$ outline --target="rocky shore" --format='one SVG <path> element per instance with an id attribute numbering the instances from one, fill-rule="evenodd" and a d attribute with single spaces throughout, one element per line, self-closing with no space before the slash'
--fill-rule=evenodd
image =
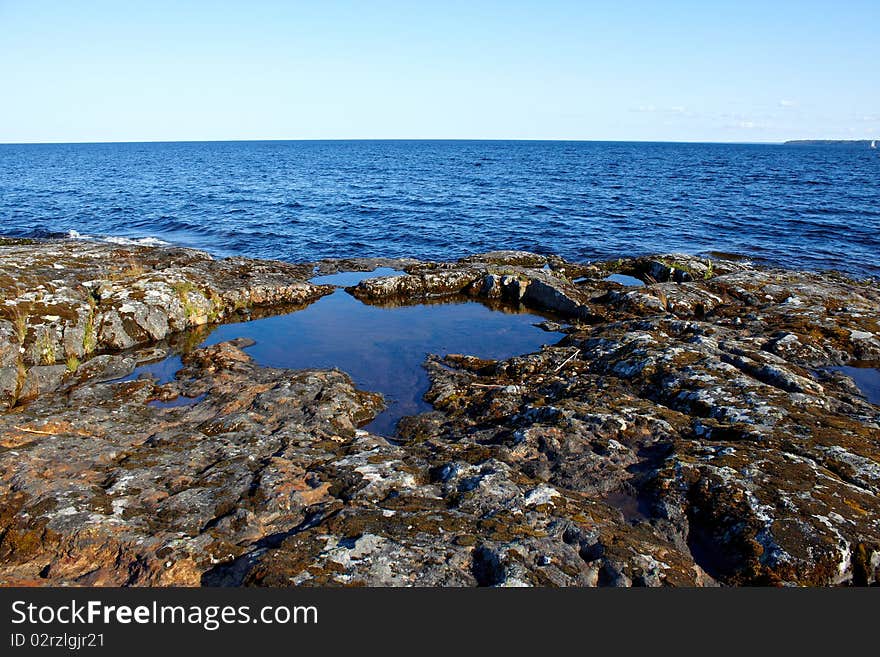
<path id="1" fill-rule="evenodd" d="M 544 585 L 557 586 L 876 585 L 880 580 L 880 411 L 836 365 L 880 365 L 880 294 L 875 283 L 834 274 L 774 270 L 742 260 L 669 255 L 580 264 L 518 251 L 481 254 L 448 264 L 401 260 L 343 260 L 295 265 L 238 258 L 219 260 L 190 249 L 115 246 L 94 241 L 0 241 L 0 585 Z M 335 288 L 308 282 L 315 274 L 393 266 L 405 274 L 365 280 L 347 291 L 368 305 L 406 305 L 471 297 L 549 313 L 548 327 L 566 334 L 557 344 L 503 361 L 486 361 L 465 354 L 428 357 L 430 413 L 403 418 L 394 437 L 374 436 L 361 428 L 384 407 L 381 395 L 359 389 L 339 370 L 280 370 L 255 365 L 243 340 L 199 347 L 210 324 L 302 309 Z M 183 367 L 171 381 L 129 377 L 138 365 L 180 353 Z M 620 285 L 611 273 L 639 279 L 640 287 Z"/>

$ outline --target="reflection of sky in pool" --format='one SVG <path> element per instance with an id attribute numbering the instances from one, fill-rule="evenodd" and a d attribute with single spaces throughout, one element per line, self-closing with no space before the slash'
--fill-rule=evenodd
<path id="1" fill-rule="evenodd" d="M 642 280 L 625 274 L 614 273 L 609 275 L 603 280 L 620 284 L 629 287 L 642 287 L 646 285 Z M 573 283 L 579 283 L 594 280 L 588 277 L 582 277 L 574 279 Z"/>
<path id="2" fill-rule="evenodd" d="M 157 361 L 139 366 L 130 374 L 120 379 L 120 381 L 124 381 L 133 380 L 142 377 L 149 377 L 155 379 L 157 384 L 162 385 L 173 381 L 178 370 L 182 368 L 182 362 L 180 356 L 174 355 L 159 361 Z"/>
<path id="3" fill-rule="evenodd" d="M 625 286 L 636 287 L 642 287 L 645 285 L 643 281 L 637 278 L 623 274 L 613 273 L 604 280 L 618 283 Z"/>
<path id="4" fill-rule="evenodd" d="M 367 306 L 340 289 L 302 310 L 288 314 L 216 327 L 204 344 L 208 345 L 240 337 L 252 338 L 257 343 L 246 350 L 260 365 L 292 369 L 336 367 L 348 373 L 361 389 L 380 392 L 385 396 L 389 408 L 366 427 L 375 433 L 391 435 L 400 417 L 430 410 L 430 405 L 422 400 L 430 382 L 422 366 L 427 354 L 463 353 L 484 358 L 504 358 L 537 350 L 543 344 L 555 342 L 560 338 L 533 325 L 542 318 L 533 314 L 497 311 L 477 302 L 460 300 L 450 303 L 396 307 Z M 365 278 L 399 273 L 389 269 L 379 269 L 370 273 L 350 272 L 314 278 L 313 282 L 349 286 Z M 134 376 L 147 372 L 166 378 L 181 365 L 178 356 L 139 369 Z"/>
<path id="5" fill-rule="evenodd" d="M 858 387 L 865 396 L 868 401 L 874 404 L 880 405 L 880 368 L 873 367 L 839 366 L 828 369 L 841 372 L 852 378 Z"/>

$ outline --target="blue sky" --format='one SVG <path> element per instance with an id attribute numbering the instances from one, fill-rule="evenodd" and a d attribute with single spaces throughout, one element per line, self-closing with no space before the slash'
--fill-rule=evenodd
<path id="1" fill-rule="evenodd" d="M 802 2 L 639 2 L 515 2 L 458 1 L 430 2 L 274 2 L 165 2 L 0 0 L 0 142 L 356 138 L 487 138 L 710 141 L 777 141 L 793 138 L 880 138 L 880 1 Z"/>

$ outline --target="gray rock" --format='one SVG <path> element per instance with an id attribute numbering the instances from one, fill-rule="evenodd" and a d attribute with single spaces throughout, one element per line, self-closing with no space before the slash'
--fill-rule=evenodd
<path id="1" fill-rule="evenodd" d="M 15 367 L 2 367 L 0 370 L 0 410 L 4 410 L 13 406 L 16 402 L 19 383 L 19 370 Z"/>
<path id="2" fill-rule="evenodd" d="M 0 245 L 0 293 L 6 303 L 0 321 L 0 367 L 16 367 L 20 358 L 27 367 L 51 365 L 72 358 L 83 360 L 96 351 L 129 349 L 161 340 L 185 329 L 233 318 L 238 312 L 308 303 L 333 290 L 325 286 L 315 286 L 302 279 L 311 274 L 311 267 L 236 258 L 216 260 L 204 253 L 188 249 L 144 247 L 125 247 L 93 241 L 45 240 L 24 243 L 13 240 Z M 26 330 L 23 344 L 18 344 L 22 327 Z"/>
<path id="3" fill-rule="evenodd" d="M 28 401 L 33 399 L 42 394 L 55 391 L 60 388 L 64 378 L 68 373 L 68 368 L 64 365 L 52 365 L 50 366 L 35 366 L 28 369 L 24 384 L 19 396 L 19 401 Z"/>
<path id="4" fill-rule="evenodd" d="M 585 305 L 578 300 L 581 294 L 576 288 L 560 281 L 538 278 L 534 278 L 529 281 L 521 300 L 527 305 L 542 310 L 557 313 L 566 317 L 587 319 L 591 314 L 589 307 Z"/>
<path id="5" fill-rule="evenodd" d="M 12 322 L 7 321 L 0 319 L 0 367 L 16 367 L 20 357 L 19 346 L 16 330 Z"/>
<path id="6" fill-rule="evenodd" d="M 81 364 L 76 371 L 75 376 L 76 380 L 81 383 L 86 381 L 101 382 L 115 380 L 131 374 L 135 369 L 137 362 L 134 357 L 111 354 L 106 354 L 93 357 Z"/>

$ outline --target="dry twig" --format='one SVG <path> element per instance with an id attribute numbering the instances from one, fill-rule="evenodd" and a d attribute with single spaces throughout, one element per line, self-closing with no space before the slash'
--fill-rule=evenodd
<path id="1" fill-rule="evenodd" d="M 554 370 L 554 373 L 558 373 L 562 368 L 576 356 L 580 353 L 580 349 L 576 348 L 574 352 L 560 365 Z"/>

